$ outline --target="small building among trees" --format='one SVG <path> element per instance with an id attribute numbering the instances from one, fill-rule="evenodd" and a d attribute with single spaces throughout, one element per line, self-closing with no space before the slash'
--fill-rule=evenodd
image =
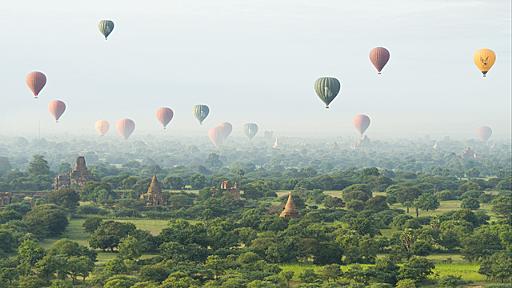
<path id="1" fill-rule="evenodd" d="M 236 200 L 240 200 L 240 190 L 238 187 L 237 183 L 235 181 L 234 185 L 230 185 L 229 181 L 227 180 L 223 180 L 220 184 L 220 190 L 215 187 L 211 189 L 211 192 L 213 196 L 218 196 L 216 195 L 223 196 L 227 196 Z"/>
<path id="2" fill-rule="evenodd" d="M 166 204 L 166 200 L 161 188 L 161 186 L 156 176 L 153 176 L 150 184 L 146 193 L 142 194 L 139 198 L 144 201 L 147 207 L 148 206 L 161 206 Z"/>
<path id="3" fill-rule="evenodd" d="M 91 180 L 92 176 L 88 170 L 84 156 L 79 156 L 76 161 L 75 167 L 70 172 L 65 174 L 61 174 L 55 177 L 53 186 L 54 190 L 57 190 L 67 188 L 74 186 L 82 187 L 85 186 L 86 182 Z"/>

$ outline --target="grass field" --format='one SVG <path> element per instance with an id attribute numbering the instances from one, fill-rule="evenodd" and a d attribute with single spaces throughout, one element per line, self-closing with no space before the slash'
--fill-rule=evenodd
<path id="1" fill-rule="evenodd" d="M 85 219 L 71 219 L 63 234 L 58 238 L 46 239 L 40 242 L 41 246 L 47 249 L 51 247 L 55 242 L 61 239 L 68 239 L 76 242 L 81 245 L 88 246 L 89 234 L 83 229 L 82 225 Z M 169 220 L 153 219 L 104 219 L 107 220 L 114 220 L 120 222 L 129 222 L 134 224 L 139 229 L 149 231 L 151 234 L 156 235 L 167 226 Z M 98 251 L 97 260 L 97 264 L 103 264 L 116 257 L 116 253 L 108 252 Z M 156 255 L 144 254 L 141 258 L 148 258 Z"/>

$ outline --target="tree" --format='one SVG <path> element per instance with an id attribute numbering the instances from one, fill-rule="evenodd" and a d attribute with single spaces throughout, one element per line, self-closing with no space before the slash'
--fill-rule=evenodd
<path id="1" fill-rule="evenodd" d="M 91 233 L 92 233 L 100 226 L 103 221 L 103 219 L 99 217 L 89 217 L 91 218 L 87 218 L 82 225 L 82 226 L 86 232 Z"/>
<path id="2" fill-rule="evenodd" d="M 428 276 L 432 274 L 435 266 L 433 262 L 425 258 L 419 257 L 414 257 L 405 262 L 404 264 L 399 270 L 399 279 L 403 280 L 404 279 L 412 279 L 417 283 L 426 280 Z"/>
<path id="3" fill-rule="evenodd" d="M 435 210 L 439 208 L 440 204 L 438 200 L 433 194 L 429 193 L 426 193 L 421 195 L 416 199 L 414 203 L 414 207 L 416 208 L 416 217 L 420 216 L 419 215 L 419 209 L 427 211 L 431 210 Z"/>
<path id="4" fill-rule="evenodd" d="M 42 238 L 52 236 L 57 236 L 61 234 L 65 230 L 68 223 L 67 215 L 63 209 L 53 204 L 48 204 L 44 205 L 35 206 L 32 211 L 28 212 L 23 219 L 29 228 L 29 231 L 35 235 Z"/>
<path id="5" fill-rule="evenodd" d="M 342 276 L 341 266 L 337 264 L 331 264 L 329 265 L 323 266 L 320 272 L 321 277 L 327 280 L 328 281 L 334 281 L 340 277 Z"/>
<path id="6" fill-rule="evenodd" d="M 36 176 L 50 176 L 51 173 L 49 168 L 48 163 L 42 155 L 34 155 L 30 163 L 29 162 L 28 172 L 31 176 L 35 177 Z"/>
<path id="7" fill-rule="evenodd" d="M 80 196 L 77 192 L 71 189 L 58 189 L 60 190 L 55 190 L 48 193 L 48 200 L 49 202 L 60 206 L 68 209 L 73 210 L 79 205 Z"/>
<path id="8" fill-rule="evenodd" d="M 488 226 L 482 226 L 475 230 L 472 234 L 467 236 L 463 241 L 462 244 L 461 254 L 467 259 L 471 261 L 482 259 L 499 251 L 503 249 L 498 230 Z"/>
<path id="9" fill-rule="evenodd" d="M 161 288 L 194 288 L 199 287 L 200 283 L 183 272 L 175 272 L 171 274 L 170 274 L 167 279 L 162 282 Z"/>
<path id="10" fill-rule="evenodd" d="M 446 275 L 441 278 L 438 283 L 440 287 L 449 288 L 456 288 L 466 284 L 466 281 L 463 280 L 461 276 Z"/>
<path id="11" fill-rule="evenodd" d="M 122 239 L 120 243 L 118 248 L 120 257 L 124 259 L 128 259 L 132 260 L 137 259 L 142 255 L 142 246 L 139 240 L 136 238 L 130 235 L 128 235 L 128 236 Z"/>
<path id="12" fill-rule="evenodd" d="M 484 275 L 491 279 L 496 280 L 503 282 L 512 280 L 512 252 L 502 251 L 493 254 L 489 257 L 485 258 L 482 262 L 479 271 L 479 273 Z"/>
<path id="13" fill-rule="evenodd" d="M 416 281 L 412 279 L 403 279 L 397 282 L 396 288 L 416 288 Z"/>
<path id="14" fill-rule="evenodd" d="M 133 233 L 136 229 L 135 225 L 131 223 L 124 223 L 113 221 L 106 221 L 101 223 L 99 227 L 96 230 L 91 236 L 89 240 L 89 245 L 93 248 L 97 248 L 105 250 L 110 249 L 112 252 L 119 245 L 120 241 L 131 233 Z"/>
<path id="15" fill-rule="evenodd" d="M 18 257 L 19 258 L 21 263 L 23 264 L 24 263 L 31 267 L 41 259 L 44 257 L 45 253 L 44 249 L 35 241 L 30 239 L 27 239 L 22 242 L 19 246 L 17 251 Z"/>
<path id="16" fill-rule="evenodd" d="M 300 275 L 299 273 L 299 278 L 302 282 L 307 283 L 313 283 L 318 281 L 319 279 L 319 275 L 316 273 L 315 273 L 313 269 L 305 269 Z"/>
<path id="17" fill-rule="evenodd" d="M 503 192 L 492 201 L 492 210 L 502 219 L 507 223 L 512 226 L 512 193 L 507 193 Z"/>
<path id="18" fill-rule="evenodd" d="M 477 198 L 464 198 L 461 203 L 461 208 L 473 210 L 479 209 L 480 208 L 480 204 Z"/>
<path id="19" fill-rule="evenodd" d="M 279 276 L 283 281 L 285 283 L 287 288 L 290 288 L 290 281 L 293 279 L 294 273 L 293 271 L 281 271 L 279 274 Z"/>

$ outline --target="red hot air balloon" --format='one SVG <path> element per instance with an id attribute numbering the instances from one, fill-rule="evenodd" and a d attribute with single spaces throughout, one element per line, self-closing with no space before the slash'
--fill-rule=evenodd
<path id="1" fill-rule="evenodd" d="M 485 142 L 490 138 L 492 134 L 492 130 L 491 128 L 487 126 L 483 126 L 483 127 L 478 128 L 477 133 L 478 137 L 483 141 Z"/>
<path id="2" fill-rule="evenodd" d="M 133 120 L 124 118 L 126 119 L 124 119 L 119 120 L 116 124 L 117 130 L 120 135 L 126 139 L 128 139 L 135 129 L 135 123 Z"/>
<path id="3" fill-rule="evenodd" d="M 370 124 L 370 119 L 367 115 L 361 114 L 359 114 L 354 117 L 353 122 L 356 129 L 358 130 L 361 135 L 362 136 L 369 126 Z"/>
<path id="4" fill-rule="evenodd" d="M 217 127 L 210 128 L 208 132 L 208 135 L 212 143 L 217 147 L 218 147 L 221 145 L 222 145 L 224 138 L 224 132 L 222 127 L 221 126 L 217 126 Z"/>
<path id="5" fill-rule="evenodd" d="M 47 81 L 46 75 L 41 72 L 35 71 L 34 71 L 27 74 L 26 79 L 26 83 L 27 85 L 34 95 L 35 98 L 38 98 L 38 95 L 45 85 Z"/>
<path id="6" fill-rule="evenodd" d="M 369 56 L 370 60 L 375 68 L 377 69 L 379 75 L 381 72 L 384 67 L 388 61 L 390 57 L 390 53 L 389 52 L 386 48 L 382 47 L 376 47 L 371 50 Z"/>
<path id="7" fill-rule="evenodd" d="M 57 122 L 64 112 L 66 108 L 66 107 L 65 103 L 59 100 L 53 100 L 49 102 L 48 109 L 50 113 L 54 118 L 56 121 Z"/>
<path id="8" fill-rule="evenodd" d="M 223 140 L 227 139 L 227 137 L 231 134 L 232 130 L 232 126 L 229 122 L 225 122 L 221 124 L 217 127 L 220 127 L 222 132 Z"/>
<path id="9" fill-rule="evenodd" d="M 164 130 L 165 129 L 172 119 L 174 115 L 174 111 L 169 108 L 165 107 L 160 107 L 156 112 L 156 116 L 158 120 L 163 126 Z"/>
<path id="10" fill-rule="evenodd" d="M 100 135 L 100 136 L 104 136 L 108 131 L 110 126 L 108 121 L 104 120 L 99 120 L 95 123 L 95 127 L 97 131 Z"/>

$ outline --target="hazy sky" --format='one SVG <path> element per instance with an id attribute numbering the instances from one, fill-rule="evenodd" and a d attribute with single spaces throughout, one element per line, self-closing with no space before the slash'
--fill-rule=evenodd
<path id="1" fill-rule="evenodd" d="M 180 0 L 138 1 L 124 0 L 3 0 L 0 9 L 1 58 L 0 63 L 0 135 L 35 135 L 40 120 L 42 133 L 58 133 L 93 134 L 96 119 L 107 119 L 113 124 L 119 118 L 129 117 L 137 122 L 136 134 L 161 132 L 154 115 L 156 108 L 169 105 L 176 113 L 166 133 L 170 136 L 183 134 L 202 135 L 210 127 L 224 121 L 232 122 L 236 133 L 240 133 L 242 123 L 257 122 L 261 129 L 291 135 L 353 135 L 352 118 L 356 113 L 367 113 L 373 121 L 367 133 L 372 137 L 392 137 L 429 134 L 435 137 L 447 135 L 465 138 L 474 137 L 476 127 L 489 124 L 493 129 L 495 138 L 509 138 L 511 133 L 511 0 L 383 0 L 353 1 L 327 0 Z M 314 93 L 313 84 L 319 76 L 335 76 L 343 83 L 341 93 L 328 111 Z M 493 49 L 497 55 L 496 63 L 485 80 L 473 64 L 473 53 L 484 46 Z M 25 75 L 34 69 L 47 73 L 48 81 L 38 100 L 34 100 L 25 84 Z M 379 78 L 368 60 L 369 50 L 376 46 L 388 47 L 392 57 Z M 68 108 L 57 125 L 47 113 L 47 104 L 53 98 L 67 102 Z M 209 104 L 212 113 L 201 127 L 191 114 L 192 104 Z M 117 24 L 107 42 L 96 28 L 100 19 L 111 19 Z"/>

